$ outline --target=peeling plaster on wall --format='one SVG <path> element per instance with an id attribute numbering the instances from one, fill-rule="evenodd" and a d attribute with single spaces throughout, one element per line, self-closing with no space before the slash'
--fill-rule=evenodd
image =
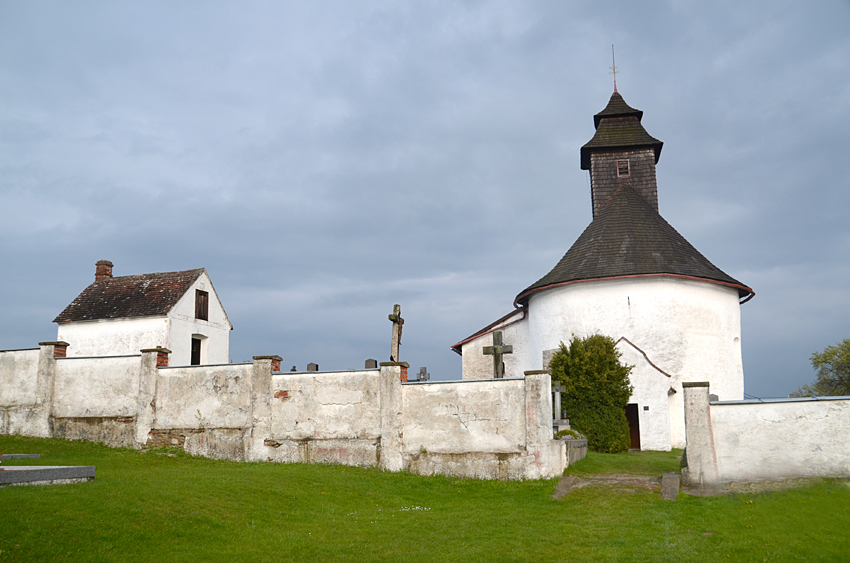
<path id="1" fill-rule="evenodd" d="M 174 368 L 162 368 L 158 370 L 158 376 L 156 398 L 156 413 L 157 429 L 202 427 L 219 428 L 249 428 L 251 424 L 251 364 L 233 364 L 212 366 L 186 366 Z"/>
<path id="2" fill-rule="evenodd" d="M 136 399 L 139 385 L 140 355 L 97 358 L 56 358 L 55 387 L 53 409 L 53 416 L 60 418 L 100 417 L 133 417 L 137 411 Z"/>
<path id="3" fill-rule="evenodd" d="M 536 374 L 520 380 L 441 382 L 401 385 L 402 364 L 386 363 L 378 370 L 324 373 L 272 374 L 272 356 L 257 356 L 253 364 L 157 367 L 158 349 L 133 356 L 86 358 L 54 358 L 54 345 L 44 345 L 38 350 L 16 356 L 0 354 L 0 388 L 23 377 L 13 363 L 23 370 L 37 359 L 35 403 L 18 408 L 12 404 L 0 405 L 3 432 L 99 441 L 115 446 L 177 445 L 192 454 L 221 459 L 344 464 L 460 476 L 499 479 L 551 478 L 561 474 L 566 466 L 565 443 L 552 440 L 550 382 L 547 374 Z"/>

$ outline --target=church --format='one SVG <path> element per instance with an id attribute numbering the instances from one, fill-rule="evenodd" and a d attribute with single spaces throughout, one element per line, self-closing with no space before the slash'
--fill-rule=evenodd
<path id="1" fill-rule="evenodd" d="M 573 338 L 601 334 L 614 338 L 623 362 L 634 366 L 630 379 L 634 390 L 626 409 L 633 449 L 666 450 L 685 447 L 683 382 L 708 382 L 719 400 L 743 400 L 744 386 L 741 347 L 740 305 L 755 296 L 753 290 L 713 265 L 660 215 L 656 168 L 664 144 L 650 135 L 642 125 L 643 112 L 629 106 L 615 88 L 606 108 L 594 116 L 595 135 L 580 150 L 581 168 L 590 172 L 593 220 L 552 270 L 516 295 L 513 311 L 451 347 L 462 356 L 463 379 L 520 378 L 527 371 L 547 369 L 549 361 L 562 342 L 567 343 Z M 502 366 L 494 366 L 493 347 L 506 347 Z"/>

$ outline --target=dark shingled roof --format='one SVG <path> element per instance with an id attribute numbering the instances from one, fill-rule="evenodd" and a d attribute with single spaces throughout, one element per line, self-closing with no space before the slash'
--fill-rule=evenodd
<path id="1" fill-rule="evenodd" d="M 69 305 L 53 321 L 59 323 L 91 320 L 166 315 L 205 270 L 201 268 L 187 271 L 145 274 L 109 278 L 92 283 Z"/>
<path id="2" fill-rule="evenodd" d="M 531 293 L 549 287 L 573 282 L 642 275 L 671 275 L 708 280 L 731 286 L 737 289 L 741 298 L 753 295 L 753 291 L 715 266 L 701 254 L 627 184 L 617 191 L 558 263 L 549 273 L 520 293 L 514 303 L 526 305 Z"/>
<path id="3" fill-rule="evenodd" d="M 593 138 L 581 148 L 581 169 L 589 171 L 591 154 L 595 150 L 602 150 L 606 151 L 620 149 L 652 148 L 655 152 L 655 159 L 657 164 L 663 143 L 648 134 L 641 124 L 643 112 L 627 105 L 622 97 L 618 92 L 614 92 L 605 109 L 594 116 L 594 121 L 596 132 Z"/>

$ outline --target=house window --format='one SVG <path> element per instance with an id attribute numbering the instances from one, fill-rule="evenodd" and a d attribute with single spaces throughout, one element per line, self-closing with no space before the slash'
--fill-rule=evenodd
<path id="1" fill-rule="evenodd" d="M 630 165 L 629 160 L 617 160 L 617 169 L 618 177 L 630 177 Z"/>
<path id="2" fill-rule="evenodd" d="M 200 290 L 196 290 L 195 317 L 197 319 L 204 320 L 208 320 L 209 296 L 208 292 Z"/>
<path id="3" fill-rule="evenodd" d="M 197 338 L 191 338 L 191 354 L 190 365 L 201 365 L 201 339 Z"/>

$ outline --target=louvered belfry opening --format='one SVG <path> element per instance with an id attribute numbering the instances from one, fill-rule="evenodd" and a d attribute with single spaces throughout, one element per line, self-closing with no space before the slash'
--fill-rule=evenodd
<path id="1" fill-rule="evenodd" d="M 195 314 L 195 318 L 201 320 L 208 320 L 209 298 L 209 293 L 202 290 L 196 290 Z"/>

